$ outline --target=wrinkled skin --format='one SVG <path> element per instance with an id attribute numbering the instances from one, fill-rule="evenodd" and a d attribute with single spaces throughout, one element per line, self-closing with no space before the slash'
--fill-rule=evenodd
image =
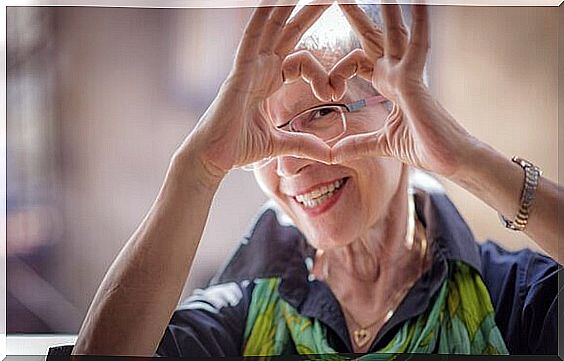
<path id="1" fill-rule="evenodd" d="M 313 246 L 324 250 L 342 246 L 361 237 L 367 236 L 373 226 L 384 218 L 390 207 L 390 203 L 396 193 L 406 188 L 401 179 L 405 166 L 396 159 L 380 157 L 365 157 L 353 159 L 341 164 L 325 164 L 311 159 L 288 156 L 280 156 L 255 171 L 255 176 L 263 191 L 280 205 L 302 231 Z M 275 123 L 281 123 L 302 110 L 321 103 L 314 95 L 309 85 L 304 82 L 297 82 L 283 86 L 269 100 L 272 116 Z M 349 178 L 336 205 L 326 212 L 313 216 L 308 215 L 293 196 L 318 185 L 344 178 Z M 388 111 L 382 103 L 355 114 L 349 114 L 349 124 L 354 123 L 355 127 L 349 127 L 345 136 L 360 133 L 366 133 L 381 128 L 388 115 Z M 373 95 L 350 87 L 342 102 L 349 102 Z"/>
<path id="2" fill-rule="evenodd" d="M 412 5 L 412 26 L 410 38 L 403 22 L 400 7 L 396 5 L 381 6 L 385 27 L 384 32 L 377 28 L 357 5 L 340 5 L 361 42 L 362 48 L 352 52 L 335 65 L 330 80 L 336 83 L 340 79 L 358 75 L 370 81 L 378 92 L 394 103 L 395 107 L 382 128 L 370 133 L 349 137 L 342 140 L 332 148 L 332 156 L 334 163 L 363 156 L 380 156 L 393 157 L 407 164 L 448 177 L 456 174 L 464 162 L 465 150 L 477 141 L 465 131 L 431 95 L 423 80 L 423 74 L 429 47 L 429 27 L 427 7 L 422 5 Z"/>

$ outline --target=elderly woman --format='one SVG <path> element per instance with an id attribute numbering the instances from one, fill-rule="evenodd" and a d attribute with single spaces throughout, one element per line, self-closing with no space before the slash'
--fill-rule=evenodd
<path id="1" fill-rule="evenodd" d="M 430 176 L 409 171 L 414 168 L 446 177 L 473 193 L 501 214 L 507 227 L 525 232 L 551 255 L 557 259 L 558 224 L 556 210 L 561 201 L 558 186 L 540 175 L 539 169 L 525 160 L 507 158 L 466 132 L 430 94 L 423 77 L 429 43 L 427 9 L 423 6 L 411 7 L 411 32 L 407 31 L 399 5 L 381 6 L 383 25 L 378 27 L 358 5 L 339 6 L 361 43 L 359 49 L 344 41 L 332 47 L 319 46 L 319 42 L 299 41 L 328 6 L 306 6 L 292 16 L 293 6 L 257 8 L 247 26 L 231 72 L 212 104 L 174 155 L 160 193 L 142 224 L 123 248 L 101 284 L 83 324 L 72 354 L 188 356 L 215 356 L 348 353 L 368 353 L 367 359 L 379 357 L 375 353 L 470 353 L 475 354 L 556 353 L 557 275 L 560 266 L 551 258 L 526 250 L 511 253 L 492 242 L 478 244 L 449 199 L 435 187 L 418 187 L 417 178 Z M 260 187 L 275 202 L 259 216 L 250 234 L 207 290 L 198 292 L 176 307 L 201 238 L 212 200 L 223 178 L 236 167 L 252 167 Z"/>

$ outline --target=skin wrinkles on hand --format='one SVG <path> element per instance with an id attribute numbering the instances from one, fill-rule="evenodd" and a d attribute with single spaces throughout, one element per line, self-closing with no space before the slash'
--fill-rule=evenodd
<path id="1" fill-rule="evenodd" d="M 391 290 L 402 284 L 408 284 L 420 275 L 405 270 L 419 269 L 414 262 L 405 262 L 405 267 L 396 267 L 404 260 L 417 258 L 414 253 L 407 252 L 403 247 L 405 235 L 407 214 L 407 166 L 396 159 L 377 157 L 354 158 L 336 165 L 328 165 L 308 159 L 280 156 L 268 166 L 254 172 L 264 192 L 278 202 L 314 247 L 321 251 L 314 264 L 314 275 L 321 278 L 326 277 L 320 270 L 328 266 L 327 274 L 333 275 L 328 282 L 336 297 L 358 316 L 380 316 L 387 306 L 386 302 Z M 310 188 L 338 178 L 348 178 L 334 207 L 312 218 L 292 196 L 301 190 Z M 308 82 L 296 83 L 286 84 L 269 98 L 269 106 L 273 119 L 284 119 L 303 110 L 303 102 L 315 98 Z M 347 128 L 347 136 L 378 131 L 389 118 L 388 110 L 382 104 L 367 109 L 362 113 L 370 122 L 350 122 L 356 126 Z M 330 67 L 336 71 L 350 71 L 350 67 L 346 66 L 347 61 L 358 62 L 362 61 L 358 52 Z M 351 87 L 344 95 L 344 99 L 360 99 L 374 94 L 360 91 L 353 92 Z M 329 59 L 322 58 L 320 62 L 329 66 Z M 341 79 L 349 79 L 353 74 L 348 74 Z"/>

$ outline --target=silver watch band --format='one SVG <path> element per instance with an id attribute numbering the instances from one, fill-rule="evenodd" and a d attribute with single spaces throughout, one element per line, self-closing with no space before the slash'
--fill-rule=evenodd
<path id="1" fill-rule="evenodd" d="M 532 205 L 542 172 L 539 168 L 528 161 L 524 159 L 514 156 L 511 160 L 523 168 L 525 174 L 523 187 L 521 195 L 519 211 L 513 220 L 509 220 L 499 213 L 503 225 L 512 230 L 519 231 L 523 231 L 526 227 L 531 210 Z"/>

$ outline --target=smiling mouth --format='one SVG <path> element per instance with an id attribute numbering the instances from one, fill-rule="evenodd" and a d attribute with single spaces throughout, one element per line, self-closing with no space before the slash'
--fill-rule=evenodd
<path id="1" fill-rule="evenodd" d="M 349 177 L 346 177 L 322 186 L 309 192 L 297 195 L 293 197 L 296 202 L 300 203 L 304 208 L 309 209 L 315 208 L 323 204 L 328 201 L 337 194 L 339 190 L 345 185 Z"/>

